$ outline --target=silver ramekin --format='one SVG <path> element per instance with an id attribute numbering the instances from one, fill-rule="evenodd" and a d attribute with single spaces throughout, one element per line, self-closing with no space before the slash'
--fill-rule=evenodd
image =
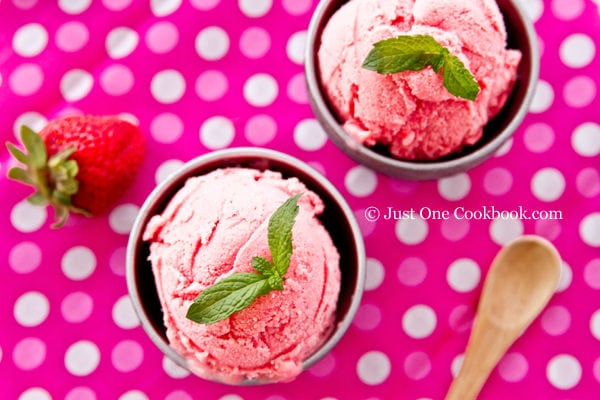
<path id="1" fill-rule="evenodd" d="M 153 190 L 142 206 L 130 233 L 127 250 L 126 265 L 126 277 L 129 294 L 138 317 L 144 330 L 157 347 L 168 357 L 181 366 L 189 369 L 186 359 L 169 346 L 154 277 L 149 260 L 149 243 L 142 240 L 145 228 L 151 217 L 162 212 L 175 193 L 182 187 L 188 178 L 205 174 L 216 169 L 235 166 L 277 171 L 285 177 L 296 177 L 305 184 L 307 188 L 319 195 L 325 204 L 325 211 L 319 218 L 329 233 L 340 254 L 341 287 L 337 305 L 335 327 L 328 339 L 309 357 L 303 363 L 303 368 L 307 369 L 323 357 L 338 343 L 349 327 L 358 308 L 363 292 L 366 264 L 364 242 L 353 212 L 337 189 L 320 173 L 305 163 L 293 157 L 276 151 L 257 148 L 233 148 L 209 153 L 191 160 L 170 176 Z M 241 384 L 260 384 L 269 382 L 246 381 Z"/>
<path id="2" fill-rule="evenodd" d="M 537 85 L 539 72 L 539 54 L 535 30 L 524 9 L 517 0 L 496 0 L 504 19 L 508 35 L 508 48 L 521 50 L 522 59 L 518 68 L 516 82 L 511 94 L 501 112 L 485 126 L 483 136 L 478 143 L 451 157 L 437 161 L 404 161 L 381 154 L 361 144 L 346 133 L 339 118 L 335 114 L 322 87 L 319 76 L 317 55 L 320 45 L 321 34 L 330 17 L 348 0 L 321 0 L 313 15 L 308 29 L 305 58 L 305 71 L 310 103 L 317 118 L 332 141 L 343 151 L 354 160 L 368 167 L 394 177 L 412 180 L 421 180 L 434 179 L 465 171 L 478 165 L 490 157 L 505 141 L 511 137 L 527 113 Z"/>

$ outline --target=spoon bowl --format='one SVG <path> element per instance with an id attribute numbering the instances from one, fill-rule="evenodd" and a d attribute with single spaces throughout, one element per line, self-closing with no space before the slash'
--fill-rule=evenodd
<path id="1" fill-rule="evenodd" d="M 493 369 L 508 349 L 545 307 L 557 288 L 561 269 L 561 258 L 552 244 L 543 238 L 531 235 L 527 235 L 519 238 L 507 245 L 498 253 L 491 266 L 484 284 L 482 293 L 470 338 L 466 349 L 462 367 L 450 388 L 445 400 L 464 400 L 475 399 Z"/>

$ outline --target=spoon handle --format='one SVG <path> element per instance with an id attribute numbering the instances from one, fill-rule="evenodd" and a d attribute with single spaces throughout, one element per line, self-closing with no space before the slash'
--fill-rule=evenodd
<path id="1" fill-rule="evenodd" d="M 520 330 L 510 329 L 500 327 L 484 315 L 480 315 L 475 319 L 473 328 L 460 371 L 453 381 L 447 394 L 444 400 L 475 400 L 485 382 L 506 351 L 518 337 L 521 332 Z"/>

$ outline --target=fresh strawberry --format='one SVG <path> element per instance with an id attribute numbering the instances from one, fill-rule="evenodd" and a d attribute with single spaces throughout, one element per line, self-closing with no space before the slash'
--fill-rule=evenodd
<path id="1" fill-rule="evenodd" d="M 7 143 L 8 150 L 25 168 L 17 167 L 11 168 L 8 173 L 9 177 L 35 187 L 37 191 L 27 199 L 35 205 L 53 205 L 56 216 L 56 221 L 53 227 L 60 227 L 65 223 L 70 211 L 88 215 L 99 215 L 109 210 L 131 185 L 144 158 L 144 138 L 138 127 L 115 116 L 86 116 L 65 117 L 52 120 L 37 134 L 24 125 L 21 131 L 21 140 L 28 153 L 22 151 L 11 143 Z"/>

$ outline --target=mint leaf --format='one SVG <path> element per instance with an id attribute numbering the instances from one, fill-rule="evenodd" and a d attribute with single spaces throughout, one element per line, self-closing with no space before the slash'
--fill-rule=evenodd
<path id="1" fill-rule="evenodd" d="M 271 263 L 266 259 L 263 257 L 255 256 L 252 260 L 252 265 L 255 270 L 260 273 L 267 275 L 272 275 L 273 273 L 273 267 Z"/>
<path id="2" fill-rule="evenodd" d="M 257 256 L 253 257 L 251 263 L 256 273 L 235 273 L 202 291 L 188 308 L 186 318 L 202 324 L 211 324 L 227 318 L 234 313 L 243 310 L 252 304 L 257 297 L 267 294 L 272 290 L 283 290 L 283 280 L 289 266 L 292 250 L 291 232 L 298 212 L 297 202 L 301 193 L 289 199 L 278 208 L 269 219 L 268 232 L 268 243 L 271 254 L 272 262 L 263 257 Z"/>
<path id="3" fill-rule="evenodd" d="M 479 85 L 473 76 L 460 60 L 455 55 L 448 55 L 445 59 L 444 67 L 442 72 L 444 83 L 444 87 L 453 95 L 474 101 L 480 89 Z"/>
<path id="4" fill-rule="evenodd" d="M 387 74 L 400 72 L 408 70 L 415 71 L 421 70 L 428 66 L 434 65 L 439 65 L 443 59 L 442 55 L 443 47 L 430 36 L 424 35 L 416 35 L 412 36 L 401 36 L 380 41 L 374 44 L 372 49 L 363 63 L 364 68 L 375 71 L 381 74 Z"/>
<path id="5" fill-rule="evenodd" d="M 283 278 L 288 269 L 292 252 L 292 242 L 291 238 L 292 232 L 292 228 L 299 210 L 297 204 L 298 200 L 302 194 L 297 194 L 286 201 L 283 205 L 279 207 L 271 217 L 269 221 L 268 232 L 268 243 L 272 259 L 272 264 Z"/>
<path id="6" fill-rule="evenodd" d="M 265 275 L 252 273 L 236 273 L 202 291 L 189 308 L 186 315 L 187 318 L 196 322 L 206 324 L 214 323 L 227 318 L 232 314 L 245 308 L 252 304 L 257 297 L 267 294 L 271 291 L 268 281 L 268 279 Z"/>
<path id="7" fill-rule="evenodd" d="M 462 62 L 432 37 L 427 35 L 405 35 L 376 42 L 364 61 L 362 67 L 383 74 L 389 74 L 407 71 L 418 71 L 430 66 L 438 74 L 441 69 L 445 88 L 453 95 L 470 100 L 475 100 L 480 88 L 475 78 Z"/>

